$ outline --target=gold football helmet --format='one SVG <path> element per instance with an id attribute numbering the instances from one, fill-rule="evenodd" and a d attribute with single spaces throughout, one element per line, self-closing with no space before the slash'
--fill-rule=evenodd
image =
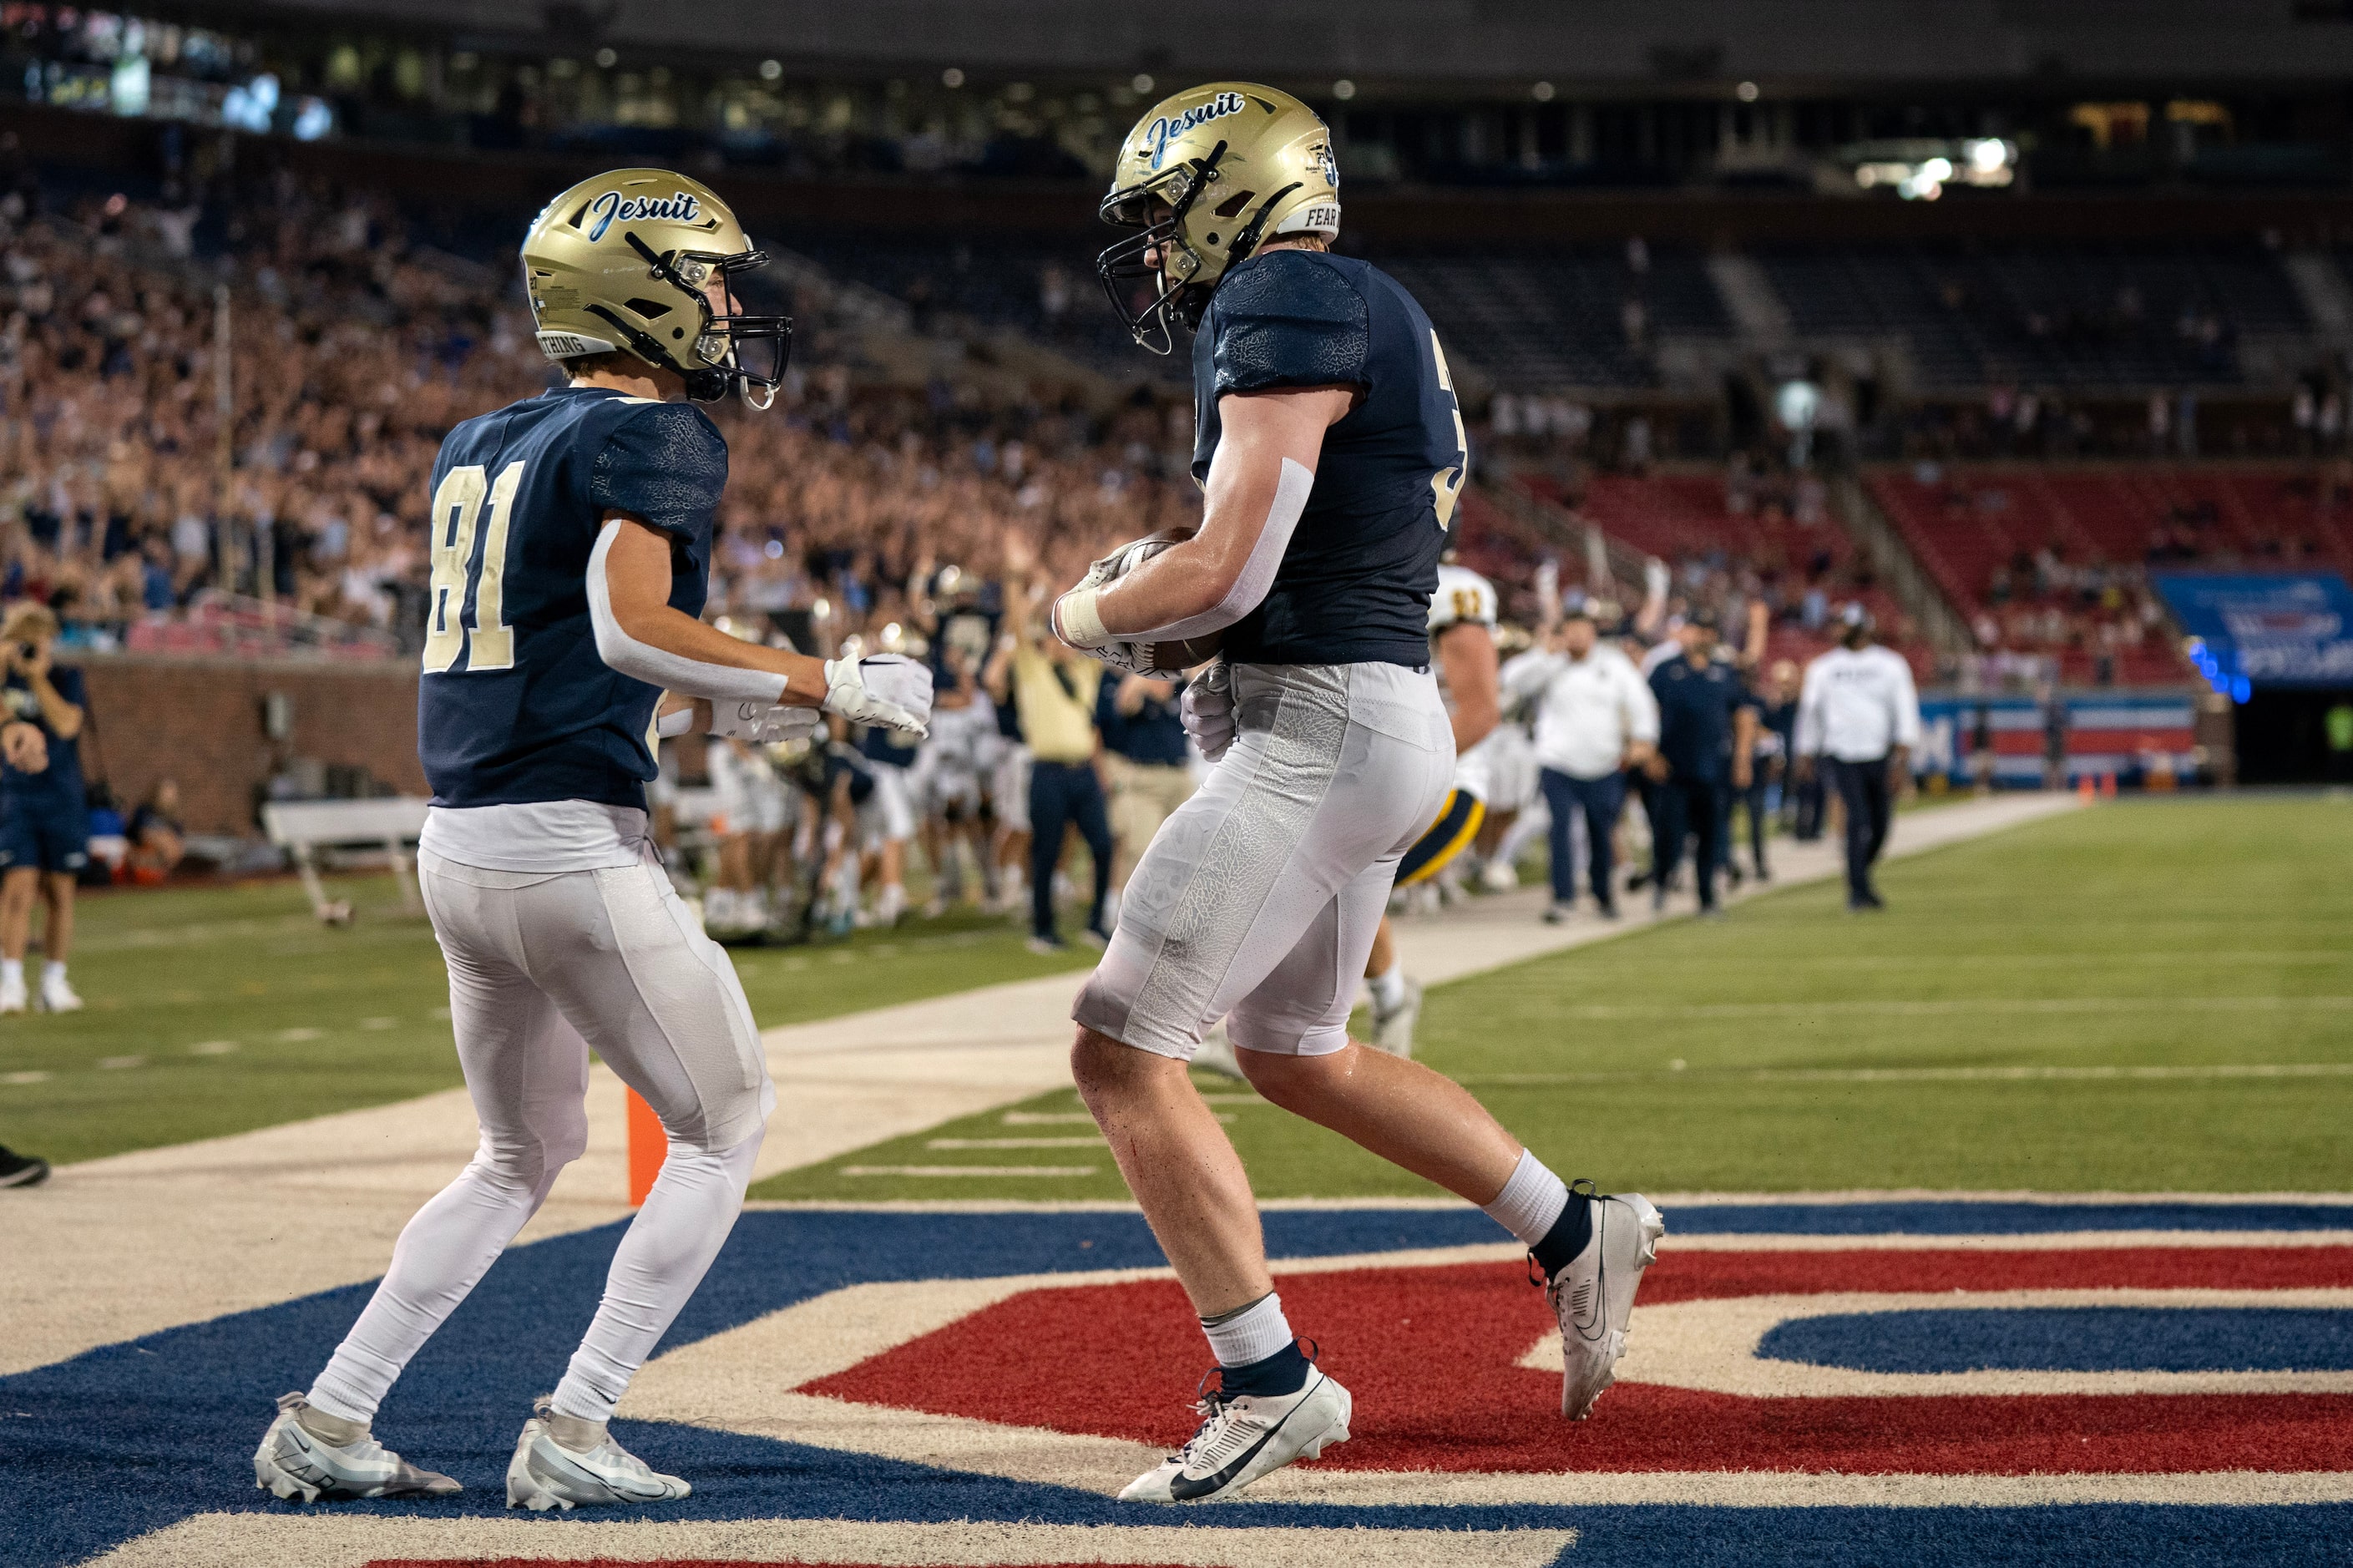
<path id="1" fill-rule="evenodd" d="M 1099 215 L 1108 223 L 1142 231 L 1102 251 L 1097 271 L 1114 310 L 1140 345 L 1165 355 L 1173 348 L 1172 317 L 1193 327 L 1219 279 L 1271 236 L 1303 234 L 1337 235 L 1340 216 L 1336 170 L 1326 126 L 1304 103 L 1280 90 L 1248 83 L 1220 82 L 1188 89 L 1160 101 L 1135 124 L 1123 147 Z M 1155 293 L 1140 310 L 1134 304 L 1138 283 L 1149 279 Z"/>
<path id="2" fill-rule="evenodd" d="M 742 313 L 733 279 L 766 264 L 766 254 L 753 247 L 730 207 L 707 186 L 690 177 L 655 169 L 624 169 L 586 180 L 557 196 L 534 220 L 521 248 L 524 278 L 542 350 L 552 361 L 618 351 L 683 376 L 690 399 L 716 402 L 733 387 L 755 409 L 772 405 L 789 357 L 791 318 Z M 706 288 L 717 278 L 726 310 L 715 310 Z"/>

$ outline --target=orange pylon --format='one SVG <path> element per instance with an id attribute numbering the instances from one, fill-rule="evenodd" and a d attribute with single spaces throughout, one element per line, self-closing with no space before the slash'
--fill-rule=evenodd
<path id="1" fill-rule="evenodd" d="M 641 1206 L 659 1174 L 667 1154 L 667 1136 L 659 1119 L 649 1103 L 635 1089 L 627 1089 L 627 1113 L 628 1203 L 633 1207 Z"/>
<path id="2" fill-rule="evenodd" d="M 2101 775 L 2100 785 L 2100 794 L 2103 798 L 2113 799 L 2116 796 L 2117 792 L 2116 776 L 2111 773 Z"/>
<path id="3" fill-rule="evenodd" d="M 2085 804 L 2091 804 L 2096 797 L 2095 784 L 2092 776 L 2087 773 L 2079 778 L 2077 791 L 2080 801 Z"/>

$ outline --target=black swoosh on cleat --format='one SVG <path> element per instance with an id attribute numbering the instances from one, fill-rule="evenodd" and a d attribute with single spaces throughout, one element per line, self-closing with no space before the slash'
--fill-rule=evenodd
<path id="1" fill-rule="evenodd" d="M 1228 1487 L 1233 1479 L 1282 1430 L 1304 1404 L 1303 1399 L 1255 1443 L 1216 1473 L 1197 1480 L 1188 1479 L 1180 1472 L 1170 1483 L 1172 1500 L 1179 1502 L 1195 1500 L 1212 1496 Z"/>

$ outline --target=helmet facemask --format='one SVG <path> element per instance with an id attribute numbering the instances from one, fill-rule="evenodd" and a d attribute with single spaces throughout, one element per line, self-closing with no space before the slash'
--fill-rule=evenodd
<path id="1" fill-rule="evenodd" d="M 732 386 L 749 407 L 763 411 L 773 405 L 789 361 L 792 319 L 780 314 L 752 314 L 742 311 L 733 279 L 767 265 L 766 253 L 754 249 L 730 255 L 678 250 L 657 254 L 633 232 L 625 232 L 622 238 L 648 263 L 649 277 L 667 284 L 692 304 L 700 321 L 685 351 L 674 353 L 654 336 L 602 304 L 591 302 L 585 309 L 614 328 L 629 353 L 681 375 L 689 400 L 706 403 L 723 400 Z M 707 289 L 715 277 L 727 310 L 714 311 Z M 684 330 L 672 329 L 673 340 L 688 342 Z"/>
<path id="2" fill-rule="evenodd" d="M 1206 260 L 1184 237 L 1184 221 L 1195 202 L 1212 182 L 1228 143 L 1219 141 L 1206 157 L 1180 164 L 1141 184 L 1112 192 L 1098 209 L 1104 222 L 1140 231 L 1106 247 L 1098 257 L 1097 274 L 1113 310 L 1137 344 L 1157 354 L 1169 355 L 1175 347 L 1171 314 L 1188 329 L 1197 324 L 1211 288 L 1197 282 Z M 1135 284 L 1148 279 L 1155 285 L 1155 295 L 1141 310 L 1132 308 Z M 1151 211 L 1155 205 L 1165 207 L 1166 216 L 1154 221 Z"/>

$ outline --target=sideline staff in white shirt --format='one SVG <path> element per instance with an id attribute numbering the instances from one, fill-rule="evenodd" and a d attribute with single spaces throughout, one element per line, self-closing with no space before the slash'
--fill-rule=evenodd
<path id="1" fill-rule="evenodd" d="M 1859 604 L 1846 608 L 1841 645 L 1814 659 L 1806 669 L 1796 722 L 1796 741 L 1801 772 L 1820 763 L 1843 804 L 1850 910 L 1884 908 L 1872 880 L 1872 868 L 1887 841 L 1894 795 L 1900 790 L 1908 756 L 1920 739 L 1921 724 L 1915 689 L 1908 662 L 1894 650 L 1873 644 L 1872 618 Z"/>
<path id="2" fill-rule="evenodd" d="M 1626 769 L 1648 758 L 1659 736 L 1659 710 L 1650 688 L 1622 652 L 1600 641 L 1591 614 L 1581 610 L 1563 623 L 1560 650 L 1516 662 L 1505 684 L 1509 697 L 1536 700 L 1535 750 L 1550 817 L 1553 902 L 1544 918 L 1557 924 L 1574 905 L 1575 883 L 1570 842 L 1570 817 L 1581 810 L 1588 828 L 1589 883 L 1601 916 L 1615 919 L 1611 838 L 1626 794 Z"/>

